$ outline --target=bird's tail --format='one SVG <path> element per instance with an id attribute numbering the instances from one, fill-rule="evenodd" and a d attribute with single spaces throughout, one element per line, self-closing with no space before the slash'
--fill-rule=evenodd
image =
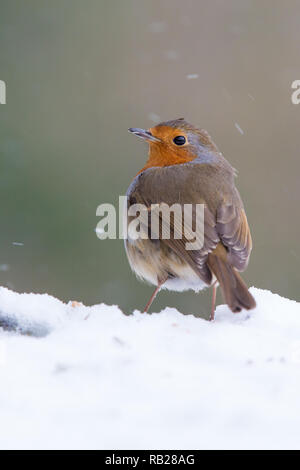
<path id="1" fill-rule="evenodd" d="M 250 310 L 256 306 L 255 300 L 249 291 L 245 283 L 238 272 L 228 263 L 225 257 L 212 253 L 208 254 L 208 266 L 216 277 L 220 285 L 224 299 L 227 304 L 232 311 L 233 312 L 239 312 L 243 309 Z"/>

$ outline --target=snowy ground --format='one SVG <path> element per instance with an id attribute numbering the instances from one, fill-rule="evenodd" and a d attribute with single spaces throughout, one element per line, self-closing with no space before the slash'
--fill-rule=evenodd
<path id="1" fill-rule="evenodd" d="M 215 323 L 184 315 L 173 309 L 168 308 L 158 314 L 147 315 L 136 312 L 130 316 L 124 316 L 118 307 L 103 305 L 73 308 L 48 295 L 18 294 L 0 287 L 0 323 L 5 327 L 0 329 L 0 448 L 72 448 L 123 449 L 130 448 L 167 449 L 300 448 L 300 304 L 263 290 L 251 288 L 259 306 L 251 313 L 232 314 L 226 306 L 218 306 Z"/>

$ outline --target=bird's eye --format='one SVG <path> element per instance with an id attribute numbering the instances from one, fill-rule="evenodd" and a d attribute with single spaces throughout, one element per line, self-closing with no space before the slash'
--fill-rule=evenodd
<path id="1" fill-rule="evenodd" d="M 173 140 L 174 143 L 179 146 L 184 145 L 186 142 L 186 138 L 184 136 L 180 135 L 178 136 L 176 136 Z"/>

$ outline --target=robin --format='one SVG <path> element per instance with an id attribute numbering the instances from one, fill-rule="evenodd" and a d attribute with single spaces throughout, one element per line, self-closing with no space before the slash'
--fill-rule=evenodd
<path id="1" fill-rule="evenodd" d="M 234 182 L 235 170 L 222 155 L 206 131 L 191 125 L 182 118 L 163 122 L 147 130 L 131 127 L 129 131 L 149 143 L 149 155 L 146 164 L 135 177 L 127 191 L 127 209 L 136 204 L 142 204 L 148 210 L 162 203 L 172 206 L 176 202 L 183 209 L 185 204 L 193 205 L 202 204 L 204 208 L 204 222 L 202 226 L 202 245 L 189 251 L 186 247 L 186 236 L 177 237 L 174 217 L 170 219 L 171 233 L 169 238 L 163 238 L 161 228 L 157 237 L 127 237 L 125 244 L 128 259 L 131 267 L 137 276 L 157 286 L 143 311 L 147 311 L 161 288 L 178 291 L 190 289 L 197 291 L 209 286 L 213 288 L 210 320 L 214 318 L 217 285 L 219 284 L 225 301 L 233 313 L 254 308 L 256 303 L 238 271 L 244 271 L 247 267 L 252 247 L 252 241 L 250 231 L 242 201 Z M 193 233 L 195 226 L 195 209 L 190 218 L 184 215 L 184 235 L 187 227 Z M 134 216 L 127 215 L 128 226 Z"/>

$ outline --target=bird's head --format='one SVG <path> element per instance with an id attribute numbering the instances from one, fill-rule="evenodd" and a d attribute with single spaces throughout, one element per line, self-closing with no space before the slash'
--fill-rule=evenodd
<path id="1" fill-rule="evenodd" d="M 218 152 L 217 148 L 206 131 L 198 128 L 190 124 L 182 118 L 179 119 L 163 122 L 147 130 L 138 128 L 130 128 L 129 131 L 149 143 L 149 158 L 146 165 L 142 170 L 154 166 L 169 166 L 188 162 L 193 160 L 202 156 L 203 162 L 206 159 L 212 158 L 214 153 Z"/>

